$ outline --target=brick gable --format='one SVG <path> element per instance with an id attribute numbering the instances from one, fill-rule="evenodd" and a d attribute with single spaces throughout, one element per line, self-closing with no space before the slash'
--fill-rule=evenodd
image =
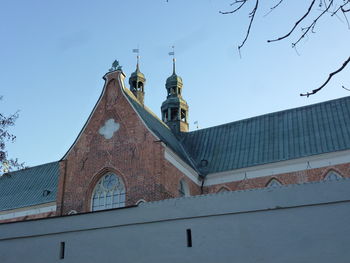
<path id="1" fill-rule="evenodd" d="M 60 163 L 60 178 L 57 205 L 58 214 L 66 214 L 70 211 L 85 212 L 90 210 L 91 194 L 96 183 L 107 171 L 112 171 L 122 178 L 126 189 L 126 206 L 133 205 L 139 200 L 154 201 L 177 196 L 177 185 L 182 175 L 178 170 L 164 159 L 164 145 L 148 130 L 132 107 L 123 93 L 122 83 L 124 76 L 122 72 L 116 71 L 105 75 L 106 83 L 102 94 L 91 115 L 74 144 Z M 120 128 L 107 138 L 101 133 L 101 128 L 105 126 L 108 119 Z M 172 180 L 166 179 L 165 173 L 171 176 Z"/>

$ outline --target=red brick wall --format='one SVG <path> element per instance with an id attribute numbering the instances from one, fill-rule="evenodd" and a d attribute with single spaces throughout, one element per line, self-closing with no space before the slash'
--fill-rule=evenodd
<path id="1" fill-rule="evenodd" d="M 82 212 L 89 211 L 92 191 L 97 181 L 108 171 L 112 171 L 122 178 L 126 189 L 126 205 L 134 205 L 140 198 L 150 202 L 178 196 L 178 184 L 183 175 L 173 166 L 164 159 L 164 147 L 150 132 L 141 121 L 123 94 L 117 80 L 121 73 L 114 72 L 107 75 L 105 92 L 81 135 L 62 163 L 61 168 L 57 202 L 58 215 L 67 213 L 71 210 Z M 97 132 L 107 120 L 112 118 L 121 126 L 109 141 Z M 198 187 L 188 182 L 192 192 L 199 193 Z"/>
<path id="2" fill-rule="evenodd" d="M 224 187 L 232 191 L 259 188 L 264 188 L 268 184 L 270 180 L 274 178 L 281 182 L 284 185 L 293 184 L 297 184 L 309 182 L 315 182 L 323 180 L 327 173 L 332 170 L 336 171 L 338 173 L 345 178 L 350 178 L 350 163 L 345 163 L 347 164 L 343 164 L 312 169 L 288 173 L 280 174 L 275 175 L 249 179 L 249 175 L 247 179 L 234 182 L 232 182 L 205 187 L 204 192 L 207 193 L 215 193 L 219 191 L 223 187 Z"/>
<path id="3" fill-rule="evenodd" d="M 192 195 L 201 194 L 201 187 L 195 184 L 164 158 L 165 146 L 160 143 L 145 126 L 124 96 L 118 81 L 121 75 L 120 71 L 107 74 L 105 92 L 81 135 L 66 157 L 60 164 L 60 177 L 57 201 L 57 215 L 67 214 L 71 209 L 80 212 L 90 211 L 90 202 L 93 189 L 100 178 L 108 171 L 112 171 L 122 178 L 126 189 L 126 205 L 134 205 L 138 200 L 155 201 L 170 198 L 179 197 L 179 181 L 182 179 L 186 181 Z M 345 177 L 350 177 L 350 164 L 339 165 L 301 171 L 238 181 L 206 187 L 203 193 L 215 193 L 223 187 L 233 191 L 256 188 L 263 188 L 274 177 L 283 184 L 295 184 L 322 180 L 326 173 L 332 168 Z M 106 139 L 97 132 L 107 120 L 112 118 L 120 124 L 120 128 L 110 140 Z"/>

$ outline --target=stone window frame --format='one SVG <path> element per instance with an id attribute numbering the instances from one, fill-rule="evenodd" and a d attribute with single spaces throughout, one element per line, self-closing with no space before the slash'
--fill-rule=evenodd
<path id="1" fill-rule="evenodd" d="M 179 184 L 178 190 L 179 196 L 180 197 L 187 197 L 191 195 L 190 192 L 189 186 L 187 182 L 183 179 L 180 179 Z"/>
<path id="2" fill-rule="evenodd" d="M 327 171 L 323 178 L 323 181 L 332 181 L 339 180 L 343 179 L 343 177 L 340 172 L 333 170 L 335 169 L 330 169 L 332 170 Z"/>
<path id="3" fill-rule="evenodd" d="M 230 191 L 232 190 L 227 187 L 227 186 L 223 186 L 219 188 L 216 193 L 221 193 Z"/>
<path id="4" fill-rule="evenodd" d="M 139 205 L 143 203 L 145 203 L 147 202 L 143 199 L 139 199 L 136 203 L 136 205 Z"/>
<path id="5" fill-rule="evenodd" d="M 103 210 L 116 208 L 125 207 L 126 201 L 126 191 L 125 184 L 122 177 L 116 173 L 112 171 L 108 171 L 104 173 L 94 185 L 93 189 L 90 195 L 90 211 L 99 211 Z M 94 200 L 97 194 L 98 205 L 96 210 L 94 207 Z M 116 200 L 115 202 L 115 198 L 119 198 Z M 108 202 L 109 199 L 112 202 Z M 102 206 L 101 204 L 102 201 Z"/>
<path id="6" fill-rule="evenodd" d="M 283 185 L 277 178 L 273 178 L 269 180 L 265 187 L 279 187 Z"/>

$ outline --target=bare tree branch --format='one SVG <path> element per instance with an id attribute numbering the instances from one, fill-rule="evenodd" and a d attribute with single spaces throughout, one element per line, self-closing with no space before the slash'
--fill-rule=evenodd
<path id="1" fill-rule="evenodd" d="M 269 12 L 264 15 L 264 17 L 268 15 L 275 9 L 284 1 L 282 0 L 280 0 L 277 4 L 270 8 Z"/>
<path id="2" fill-rule="evenodd" d="M 231 3 L 231 7 L 232 6 L 239 3 L 241 4 L 235 9 L 231 11 L 223 12 L 224 11 L 219 11 L 219 13 L 224 14 L 231 14 L 237 12 L 242 6 L 243 8 L 244 3 L 245 5 L 248 0 L 236 0 L 235 2 Z"/>
<path id="3" fill-rule="evenodd" d="M 328 11 L 330 7 L 333 3 L 334 0 L 331 0 L 329 4 L 325 10 L 310 24 L 311 25 L 303 29 L 304 33 L 302 34 L 296 42 L 292 43 L 292 47 L 295 47 L 307 34 L 310 30 L 311 28 L 312 32 L 318 20 Z"/>
<path id="4" fill-rule="evenodd" d="M 285 35 L 276 39 L 271 40 L 267 40 L 268 43 L 272 42 L 279 41 L 286 38 L 290 36 L 291 34 L 295 29 L 309 14 L 310 13 L 313 6 L 316 0 L 313 0 L 308 9 L 306 13 L 298 20 L 290 31 Z"/>
<path id="5" fill-rule="evenodd" d="M 343 64 L 339 69 L 329 74 L 329 76 L 325 82 L 318 88 L 313 90 L 310 92 L 305 93 L 301 93 L 300 96 L 305 96 L 309 97 L 309 96 L 314 94 L 321 90 L 322 88 L 326 86 L 333 76 L 343 70 L 347 65 L 350 61 L 350 56 Z"/>
<path id="6" fill-rule="evenodd" d="M 327 13 L 328 13 L 332 16 L 340 17 L 338 15 L 340 11 L 344 16 L 348 27 L 350 30 L 350 24 L 347 15 L 348 12 L 350 12 L 350 0 L 318 0 L 318 7 L 323 9 L 319 15 L 315 18 L 308 25 L 304 27 L 300 27 L 301 23 L 308 19 L 313 15 L 312 11 L 315 5 L 316 0 L 309 0 L 310 2 L 307 10 L 304 15 L 297 20 L 294 25 L 289 32 L 284 35 L 280 37 L 275 39 L 267 40 L 267 42 L 273 42 L 282 40 L 287 38 L 291 36 L 291 34 L 295 32 L 298 26 L 302 29 L 298 39 L 291 45 L 297 53 L 299 55 L 296 49 L 297 45 L 303 38 L 308 37 L 310 32 L 315 34 L 315 29 L 318 21 Z M 256 0 L 255 5 L 251 12 L 249 14 L 249 24 L 246 30 L 245 36 L 242 42 L 238 47 L 239 53 L 240 50 L 245 44 L 250 34 L 251 29 L 259 4 L 259 0 Z M 302 96 L 309 96 L 316 93 L 320 90 L 325 86 L 326 86 L 333 76 L 343 70 L 349 62 L 349 57 L 344 63 L 342 67 L 335 71 L 329 74 L 329 76 L 325 82 L 318 88 L 304 94 L 299 94 Z M 225 12 L 219 12 L 222 14 L 230 14 L 238 12 L 249 0 L 236 0 L 230 5 L 233 6 L 238 5 L 234 10 Z M 271 7 L 269 12 L 265 16 L 269 14 L 273 10 L 280 6 L 284 0 L 279 0 L 275 5 Z M 333 10 L 329 10 L 334 6 Z"/>
<path id="7" fill-rule="evenodd" d="M 256 2 L 255 6 L 252 11 L 249 15 L 250 19 L 250 21 L 246 34 L 245 38 L 242 43 L 238 46 L 238 50 L 240 50 L 244 45 L 246 41 L 247 40 L 250 33 L 251 27 L 254 20 L 255 15 L 258 8 L 259 0 L 256 0 Z"/>

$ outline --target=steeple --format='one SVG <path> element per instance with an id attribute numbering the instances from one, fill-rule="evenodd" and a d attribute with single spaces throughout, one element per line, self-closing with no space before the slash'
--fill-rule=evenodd
<path id="1" fill-rule="evenodd" d="M 189 128 L 188 123 L 188 106 L 186 101 L 182 97 L 182 91 L 183 85 L 182 78 L 176 74 L 175 65 L 176 62 L 175 57 L 173 57 L 173 72 L 171 76 L 167 78 L 166 83 L 167 96 L 166 100 L 162 104 L 161 109 L 162 115 L 162 119 L 169 127 L 175 134 L 179 134 L 181 132 L 188 132 Z M 174 51 L 169 53 L 169 54 L 174 56 Z"/>
<path id="2" fill-rule="evenodd" d="M 130 89 L 135 96 L 141 104 L 144 104 L 144 96 L 145 92 L 144 91 L 144 87 L 146 80 L 144 74 L 140 71 L 139 66 L 139 55 L 137 55 L 137 63 L 135 72 L 132 73 L 129 79 L 129 81 Z"/>

